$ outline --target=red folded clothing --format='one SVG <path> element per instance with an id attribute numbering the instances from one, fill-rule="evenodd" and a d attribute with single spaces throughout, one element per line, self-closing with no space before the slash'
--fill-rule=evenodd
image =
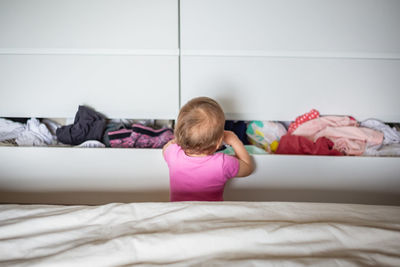
<path id="1" fill-rule="evenodd" d="M 277 151 L 274 153 L 279 154 L 295 154 L 318 155 L 327 155 L 342 156 L 343 154 L 337 150 L 333 149 L 334 143 L 326 137 L 320 137 L 314 142 L 306 138 L 306 137 L 287 134 L 281 137 Z"/>

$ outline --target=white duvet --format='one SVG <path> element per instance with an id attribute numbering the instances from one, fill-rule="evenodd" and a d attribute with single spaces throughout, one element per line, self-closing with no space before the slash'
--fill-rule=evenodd
<path id="1" fill-rule="evenodd" d="M 183 202 L 181 203 L 151 203 L 113 204 L 98 206 L 0 205 L 0 266 L 129 266 L 133 265 L 216 266 L 362 266 L 368 265 L 381 266 L 400 266 L 400 207 L 338 204 L 288 203 L 243 202 L 200 203 L 196 202 Z"/>

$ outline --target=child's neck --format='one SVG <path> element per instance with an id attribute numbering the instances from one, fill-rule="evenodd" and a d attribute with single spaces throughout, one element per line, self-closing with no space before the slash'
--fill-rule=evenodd
<path id="1" fill-rule="evenodd" d="M 186 153 L 187 156 L 194 157 L 202 157 L 209 156 L 209 154 L 201 153 L 203 154 L 198 154 Z"/>
<path id="2" fill-rule="evenodd" d="M 196 153 L 194 150 L 193 152 L 189 151 L 185 151 L 185 154 L 190 157 L 203 157 L 213 155 L 217 150 L 216 148 L 213 153 Z"/>

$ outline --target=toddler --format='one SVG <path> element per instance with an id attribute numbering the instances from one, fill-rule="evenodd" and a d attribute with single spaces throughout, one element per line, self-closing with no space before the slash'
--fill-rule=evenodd
<path id="1" fill-rule="evenodd" d="M 225 118 L 223 110 L 217 102 L 210 98 L 206 97 L 199 97 L 191 100 L 183 106 L 179 113 L 174 134 L 175 138 L 166 144 L 163 148 L 163 155 L 169 167 L 170 183 L 170 201 L 223 201 L 223 196 L 224 186 L 227 180 L 234 177 L 242 177 L 250 175 L 254 169 L 253 161 L 240 140 L 232 131 L 224 131 Z M 232 156 L 221 153 L 215 153 L 223 143 L 230 145 L 234 149 L 236 156 Z"/>

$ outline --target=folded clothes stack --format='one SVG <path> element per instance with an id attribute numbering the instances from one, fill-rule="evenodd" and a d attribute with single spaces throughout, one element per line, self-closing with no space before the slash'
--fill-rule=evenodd
<path id="1" fill-rule="evenodd" d="M 240 122 L 246 125 L 246 135 L 245 139 L 253 145 L 264 150 L 268 153 L 284 154 L 311 155 L 333 155 L 338 156 L 342 155 L 359 156 L 363 155 L 368 156 L 400 156 L 400 132 L 398 128 L 389 125 L 377 119 L 370 119 L 360 122 L 356 121 L 352 116 L 321 116 L 319 111 L 313 108 L 310 112 L 300 115 L 294 120 L 290 122 L 268 121 L 258 121 Z M 258 154 L 259 152 L 252 153 L 252 149 L 248 149 L 249 153 Z M 236 134 L 240 136 L 241 132 Z"/>
<path id="2" fill-rule="evenodd" d="M 243 143 L 250 154 L 260 154 L 271 153 L 282 154 L 313 155 L 400 156 L 400 126 L 395 124 L 389 124 L 376 119 L 370 119 L 359 122 L 351 116 L 322 116 L 318 110 L 313 109 L 308 112 L 298 116 L 292 121 L 252 121 L 226 120 L 225 125 L 225 130 L 233 131 Z M 0 118 L 0 145 L 5 146 L 73 146 L 94 148 L 95 147 L 131 148 L 161 148 L 170 140 L 174 138 L 173 125 L 173 120 L 143 120 L 121 119 L 108 119 L 100 113 L 86 106 L 79 106 L 73 122 L 67 125 L 62 125 L 51 119 L 23 118 Z M 232 147 L 224 146 L 217 151 L 234 155 Z"/>
<path id="3" fill-rule="evenodd" d="M 80 105 L 75 116 L 73 123 L 66 125 L 62 125 L 50 119 L 42 119 L 32 118 L 28 119 L 12 118 L 8 119 L 0 118 L 0 145 L 33 146 L 75 146 L 88 148 L 103 147 L 109 146 L 114 147 L 130 147 L 153 148 L 160 148 L 173 137 L 173 129 L 168 127 L 161 126 L 162 124 L 171 125 L 170 121 L 144 120 L 128 120 L 124 119 L 116 120 L 108 120 L 103 115 L 88 107 Z M 129 139 L 132 145 L 128 146 L 117 146 L 118 141 L 115 137 L 111 143 L 116 145 L 110 145 L 109 135 L 111 131 L 116 125 L 122 129 L 130 128 L 129 138 L 125 132 L 125 138 Z M 136 122 L 132 125 L 127 125 L 132 122 Z M 134 124 L 134 129 L 131 128 Z"/>

